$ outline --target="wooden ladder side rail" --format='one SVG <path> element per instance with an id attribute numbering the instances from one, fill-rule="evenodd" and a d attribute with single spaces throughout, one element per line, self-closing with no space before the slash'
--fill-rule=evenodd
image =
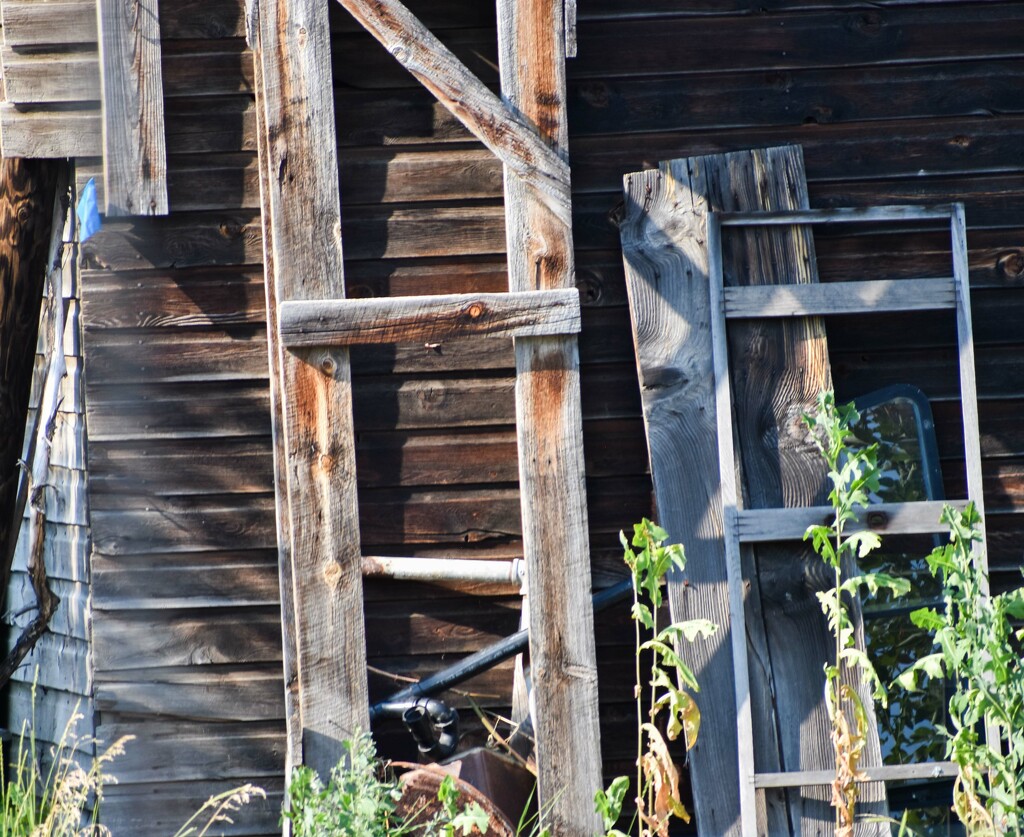
<path id="1" fill-rule="evenodd" d="M 108 216 L 163 215 L 168 214 L 167 172 L 159 13 L 158 0 L 139 0 L 130 4 L 120 0 L 100 0 L 96 3 L 100 55 L 105 212 Z"/>
<path id="2" fill-rule="evenodd" d="M 268 334 L 272 375 L 279 363 L 282 423 L 274 429 L 284 436 L 285 462 L 276 466 L 286 471 L 287 502 L 278 502 L 279 532 L 290 532 L 292 591 L 282 591 L 282 606 L 291 607 L 282 620 L 285 650 L 295 648 L 298 681 L 295 685 L 301 738 L 289 730 L 289 763 L 309 765 L 324 777 L 344 755 L 343 740 L 369 728 L 359 526 L 356 492 L 349 355 L 346 348 L 314 347 L 282 351 L 279 329 Z M 260 4 L 254 59 L 259 78 L 257 103 L 267 141 L 260 143 L 264 222 L 270 232 L 271 267 L 266 276 L 278 311 L 283 300 L 344 298 L 339 189 L 327 5 L 321 0 L 290 0 Z M 280 439 L 275 439 L 275 455 L 281 450 Z M 301 752 L 290 751 L 299 739 Z"/>
<path id="3" fill-rule="evenodd" d="M 957 328 L 965 452 L 968 475 L 968 498 L 983 516 L 980 445 L 967 265 L 966 228 L 962 204 L 945 207 L 900 207 L 871 210 L 828 210 L 779 213 L 709 214 L 707 228 L 713 358 L 718 429 L 718 444 L 725 528 L 726 558 L 732 616 L 732 642 L 739 741 L 738 752 L 742 832 L 745 837 L 757 837 L 756 798 L 758 789 L 822 784 L 827 771 L 757 774 L 755 768 L 748 673 L 740 543 L 796 538 L 798 522 L 819 522 L 827 508 L 746 511 L 739 509 L 726 323 L 728 317 L 722 258 L 722 227 L 845 222 L 950 219 Z M 889 532 L 942 531 L 942 526 L 925 524 L 923 515 L 936 513 L 941 503 L 925 502 L 874 506 L 865 511 L 870 529 L 884 521 Z M 904 309 L 902 298 L 894 298 L 892 310 L 879 298 L 861 314 Z M 983 529 L 982 541 L 977 545 L 974 558 L 987 579 L 987 563 Z M 872 767 L 874 780 L 898 778 L 900 773 Z M 986 730 L 990 743 L 997 747 L 999 731 L 986 719 Z M 837 295 L 841 304 L 850 303 L 849 289 L 841 285 Z M 871 515 L 892 515 L 892 520 L 877 521 L 871 528 Z M 941 771 L 949 768 L 937 763 L 918 766 Z M 931 307 L 939 309 L 952 307 L 944 300 Z M 804 316 L 803 310 L 797 305 L 792 316 Z M 748 295 L 742 290 L 733 297 L 739 300 Z M 815 291 L 818 302 L 829 295 Z M 827 308 L 819 313 L 837 313 Z M 752 316 L 746 308 L 742 317 Z M 842 313 L 859 313 L 843 308 Z"/>

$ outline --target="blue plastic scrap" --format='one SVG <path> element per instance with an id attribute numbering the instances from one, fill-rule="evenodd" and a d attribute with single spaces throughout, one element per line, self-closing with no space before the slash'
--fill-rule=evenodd
<path id="1" fill-rule="evenodd" d="M 100 230 L 102 225 L 97 203 L 95 179 L 91 177 L 83 189 L 76 209 L 76 213 L 79 223 L 79 241 L 83 242 Z"/>

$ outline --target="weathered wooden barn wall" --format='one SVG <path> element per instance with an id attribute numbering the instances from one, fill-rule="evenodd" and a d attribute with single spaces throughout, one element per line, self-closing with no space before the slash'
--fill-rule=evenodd
<path id="1" fill-rule="evenodd" d="M 86 490 L 85 434 L 80 316 L 80 292 L 73 245 L 66 245 L 60 304 L 65 308 L 63 343 L 67 373 L 59 388 L 60 403 L 54 425 L 46 499 L 45 564 L 51 589 L 62 600 L 49 623 L 49 628 L 15 674 L 6 689 L 6 726 L 18 735 L 24 722 L 35 719 L 35 737 L 44 747 L 60 741 L 74 713 L 82 716 L 72 729 L 83 752 L 92 752 L 90 739 L 94 731 L 92 668 L 90 645 L 88 496 Z M 27 570 L 29 551 L 29 520 L 27 512 L 20 529 L 5 606 L 6 652 L 36 614 L 36 599 Z M 27 429 L 20 459 L 29 461 L 29 436 L 35 427 L 46 373 L 49 335 L 38 334 Z M 73 232 L 70 222 L 63 231 L 64 241 L 71 242 Z M 37 694 L 33 714 L 33 683 Z"/>
<path id="2" fill-rule="evenodd" d="M 111 223 L 83 248 L 82 292 L 93 560 L 95 695 L 101 736 L 136 734 L 103 818 L 127 834 L 169 833 L 212 790 L 250 778 L 279 793 L 284 737 L 252 70 L 240 0 L 195 3 L 161 2 L 171 216 Z M 1014 579 L 1024 500 L 1024 440 L 1015 422 L 1024 390 L 1018 357 L 1024 340 L 1024 225 L 1020 27 L 1024 3 L 693 0 L 592 0 L 580 4 L 579 57 L 568 66 L 578 274 L 583 301 L 583 404 L 595 578 L 605 582 L 616 569 L 617 531 L 649 511 L 649 484 L 617 230 L 622 174 L 665 158 L 787 142 L 804 145 L 813 206 L 965 200 L 967 207 L 993 565 L 1001 585 Z M 335 76 L 347 281 L 351 296 L 505 289 L 501 168 L 382 49 L 335 8 Z M 509 557 L 519 549 L 510 346 L 482 343 L 354 353 L 362 534 L 366 552 Z M 375 696 L 516 628 L 516 599 L 489 589 L 481 600 L 436 588 L 376 583 L 367 586 L 367 630 Z M 829 331 L 836 384 L 846 397 L 889 381 L 916 381 L 932 397 L 938 417 L 948 493 L 959 493 L 954 364 L 934 320 L 877 320 L 865 339 L 840 322 Z M 881 240 L 836 236 L 818 246 L 824 280 L 878 267 L 939 273 L 947 238 L 940 233 Z M 621 612 L 598 618 L 606 768 L 621 771 L 628 762 L 629 635 Z M 485 81 L 496 82 L 493 8 L 466 0 L 421 0 L 410 5 Z M 481 706 L 507 706 L 512 676 L 507 665 L 467 686 Z M 239 819 L 237 834 L 273 833 L 277 799 Z M 388 752 L 403 754 L 403 738 L 386 734 Z"/>

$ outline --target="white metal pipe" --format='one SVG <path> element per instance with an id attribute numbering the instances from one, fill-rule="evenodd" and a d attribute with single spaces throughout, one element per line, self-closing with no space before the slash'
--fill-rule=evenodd
<path id="1" fill-rule="evenodd" d="M 430 581 L 466 581 L 512 585 L 518 588 L 522 585 L 525 572 L 525 564 L 522 558 L 509 561 L 495 561 L 475 559 L 400 557 L 381 556 L 363 556 L 363 577 L 385 577 L 399 580 Z"/>

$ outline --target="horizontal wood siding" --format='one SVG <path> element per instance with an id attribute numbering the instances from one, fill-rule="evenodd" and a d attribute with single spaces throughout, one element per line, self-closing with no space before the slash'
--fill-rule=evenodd
<path id="1" fill-rule="evenodd" d="M 88 420 L 97 704 L 102 726 L 140 736 L 110 815 L 133 834 L 147 834 L 146 809 L 162 824 L 206 798 L 220 735 L 233 742 L 233 773 L 268 784 L 283 763 L 284 733 L 266 339 L 252 61 L 245 47 L 243 0 L 165 0 L 161 3 L 170 217 L 112 221 L 82 248 L 86 416 L 61 414 L 68 432 Z M 995 587 L 1015 581 L 1024 526 L 1024 379 L 1019 361 L 1024 344 L 1024 153 L 1018 139 L 1024 126 L 1024 53 L 1017 36 L 1024 3 L 695 0 L 579 3 L 578 57 L 567 64 L 577 288 L 581 289 L 581 386 L 593 575 L 603 585 L 620 574 L 617 532 L 651 511 L 649 477 L 617 228 L 623 174 L 664 159 L 793 142 L 803 145 L 812 207 L 965 200 L 979 378 L 981 437 Z M 501 165 L 340 8 L 331 4 L 347 295 L 352 298 L 502 292 L 507 289 Z M 365 553 L 507 559 L 522 554 L 514 422 L 514 357 L 510 340 L 490 339 L 352 350 L 361 536 Z M 366 584 L 371 699 L 517 628 L 517 600 L 498 588 L 435 586 L 374 580 Z M 827 320 L 833 375 L 842 399 L 889 382 L 916 382 L 933 399 L 947 494 L 963 486 L 955 369 L 949 313 L 880 314 L 866 330 L 839 317 Z M 821 280 L 949 276 L 948 231 L 921 227 L 895 237 L 872 229 L 822 231 L 816 238 Z M 600 616 L 597 634 L 606 772 L 630 770 L 628 614 L 614 610 Z M 465 0 L 419 0 L 408 5 L 484 82 L 497 83 L 494 6 Z M 98 173 L 99 113 L 26 110 L 45 133 L 63 119 L 96 145 L 81 151 L 80 179 Z M 506 664 L 464 686 L 478 704 L 502 711 L 510 702 L 511 668 Z M 152 783 L 155 759 L 176 741 L 176 780 L 166 793 Z M 381 726 L 382 747 L 391 756 L 412 756 L 405 733 Z M 274 834 L 277 818 L 264 807 L 238 833 Z M 175 739 L 172 731 L 195 720 L 191 734 Z M 467 711 L 470 739 L 480 730 Z"/>
<path id="2" fill-rule="evenodd" d="M 49 629 L 13 676 L 9 686 L 0 697 L 6 707 L 6 726 L 16 734 L 34 719 L 36 739 L 47 744 L 60 742 L 70 720 L 79 714 L 73 734 L 83 740 L 78 749 L 89 755 L 95 750 L 89 740 L 94 735 L 93 664 L 90 643 L 91 622 L 88 502 L 86 487 L 85 426 L 81 419 L 84 403 L 83 365 L 81 356 L 80 287 L 69 247 L 62 284 L 62 301 L 65 313 L 61 350 L 65 353 L 67 373 L 58 390 L 60 400 L 50 453 L 43 554 L 50 588 L 61 600 L 49 623 Z M 27 509 L 17 541 L 3 620 L 6 651 L 35 616 L 36 599 L 27 570 L 29 546 Z M 40 332 L 29 404 L 28 428 L 34 429 L 45 377 L 48 334 Z M 30 440 L 25 438 L 21 458 L 28 461 Z M 65 241 L 71 241 L 71 225 L 64 230 Z M 33 681 L 37 691 L 33 706 Z"/>

